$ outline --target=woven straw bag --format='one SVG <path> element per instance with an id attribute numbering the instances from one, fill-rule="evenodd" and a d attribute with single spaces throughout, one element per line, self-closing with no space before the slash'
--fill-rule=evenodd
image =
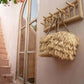
<path id="1" fill-rule="evenodd" d="M 62 22 L 67 30 L 69 32 L 61 31 L 48 35 L 44 36 L 40 38 L 40 51 L 39 55 L 43 57 L 57 57 L 63 60 L 74 60 L 76 55 L 77 49 L 78 44 L 79 46 L 79 38 L 73 34 L 68 30 L 66 25 L 61 18 L 60 18 L 62 21 Z M 56 22 L 56 32 L 59 28 L 59 23 L 58 25 L 59 22 L 59 17 L 58 20 Z"/>

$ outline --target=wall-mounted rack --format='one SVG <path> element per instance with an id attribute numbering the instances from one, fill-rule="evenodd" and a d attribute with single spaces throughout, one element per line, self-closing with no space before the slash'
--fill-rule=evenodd
<path id="1" fill-rule="evenodd" d="M 71 23 L 77 21 L 81 19 L 83 19 L 83 13 L 82 4 L 82 0 L 76 0 L 71 3 L 67 2 L 66 1 L 67 6 L 62 9 L 57 8 L 58 11 L 53 14 L 51 13 L 48 14 L 51 16 L 45 17 L 43 15 L 44 21 L 45 22 L 41 23 L 44 27 L 44 32 L 47 32 L 49 29 L 51 30 L 52 30 L 55 28 L 55 23 L 51 24 L 53 23 L 51 22 L 53 22 L 54 19 L 58 19 L 57 18 L 60 13 L 61 17 L 66 24 L 69 23 Z M 62 23 L 60 20 L 59 24 L 62 25 Z M 52 24 L 52 27 L 51 29 L 50 28 L 50 26 Z"/>

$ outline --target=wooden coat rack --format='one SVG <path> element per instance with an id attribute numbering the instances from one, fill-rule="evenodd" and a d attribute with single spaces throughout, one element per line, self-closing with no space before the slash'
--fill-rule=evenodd
<path id="1" fill-rule="evenodd" d="M 76 0 L 71 3 L 67 2 L 66 1 L 67 6 L 62 9 L 57 8 L 58 11 L 53 14 L 51 13 L 48 14 L 51 16 L 45 17 L 43 15 L 44 21 L 45 22 L 41 23 L 44 27 L 44 32 L 47 32 L 49 29 L 51 30 L 52 30 L 55 28 L 55 23 L 53 23 L 53 25 L 52 23 L 54 19 L 58 19 L 57 18 L 59 14 L 63 20 L 66 24 L 69 23 L 71 23 L 77 21 L 81 19 L 83 19 L 83 13 L 82 4 L 82 0 Z M 59 24 L 62 25 L 62 23 L 60 20 Z M 51 23 L 52 25 L 52 28 L 51 29 L 50 28 L 50 27 Z"/>

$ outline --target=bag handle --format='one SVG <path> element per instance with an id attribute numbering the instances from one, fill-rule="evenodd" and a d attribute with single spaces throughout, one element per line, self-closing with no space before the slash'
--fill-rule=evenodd
<path id="1" fill-rule="evenodd" d="M 59 30 L 59 18 L 57 18 L 55 25 L 56 32 L 60 31 Z"/>
<path id="2" fill-rule="evenodd" d="M 56 30 L 57 33 L 59 30 L 60 23 L 59 23 L 61 19 L 63 26 L 64 24 L 64 28 L 68 31 L 66 32 L 71 32 L 68 28 L 64 21 L 62 19 L 60 15 L 58 15 L 57 21 L 55 26 Z"/>
<path id="3" fill-rule="evenodd" d="M 55 22 L 55 31 L 58 32 L 59 30 L 60 23 L 59 25 L 59 23 L 61 19 L 62 23 L 63 24 L 65 29 L 69 32 L 71 32 L 68 28 L 64 21 L 62 19 L 60 15 L 58 15 L 58 18 L 53 20 L 47 33 L 47 35 L 48 35 L 51 29 L 54 22 Z M 51 20 L 52 20 L 52 19 L 51 18 Z"/>
<path id="4" fill-rule="evenodd" d="M 69 32 L 71 32 L 68 28 L 67 26 L 60 16 L 59 17 L 59 18 L 62 22 L 64 26 L 65 29 Z"/>

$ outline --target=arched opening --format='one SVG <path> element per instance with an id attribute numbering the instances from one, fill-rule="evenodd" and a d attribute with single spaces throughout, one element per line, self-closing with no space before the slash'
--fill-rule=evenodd
<path id="1" fill-rule="evenodd" d="M 36 42 L 37 26 L 37 18 L 36 20 L 37 16 L 37 0 L 25 0 L 23 4 L 22 5 L 20 13 L 19 25 L 18 34 L 18 41 L 17 56 L 17 79 L 18 79 L 24 83 L 22 84 L 35 84 L 35 73 L 36 57 Z"/>

